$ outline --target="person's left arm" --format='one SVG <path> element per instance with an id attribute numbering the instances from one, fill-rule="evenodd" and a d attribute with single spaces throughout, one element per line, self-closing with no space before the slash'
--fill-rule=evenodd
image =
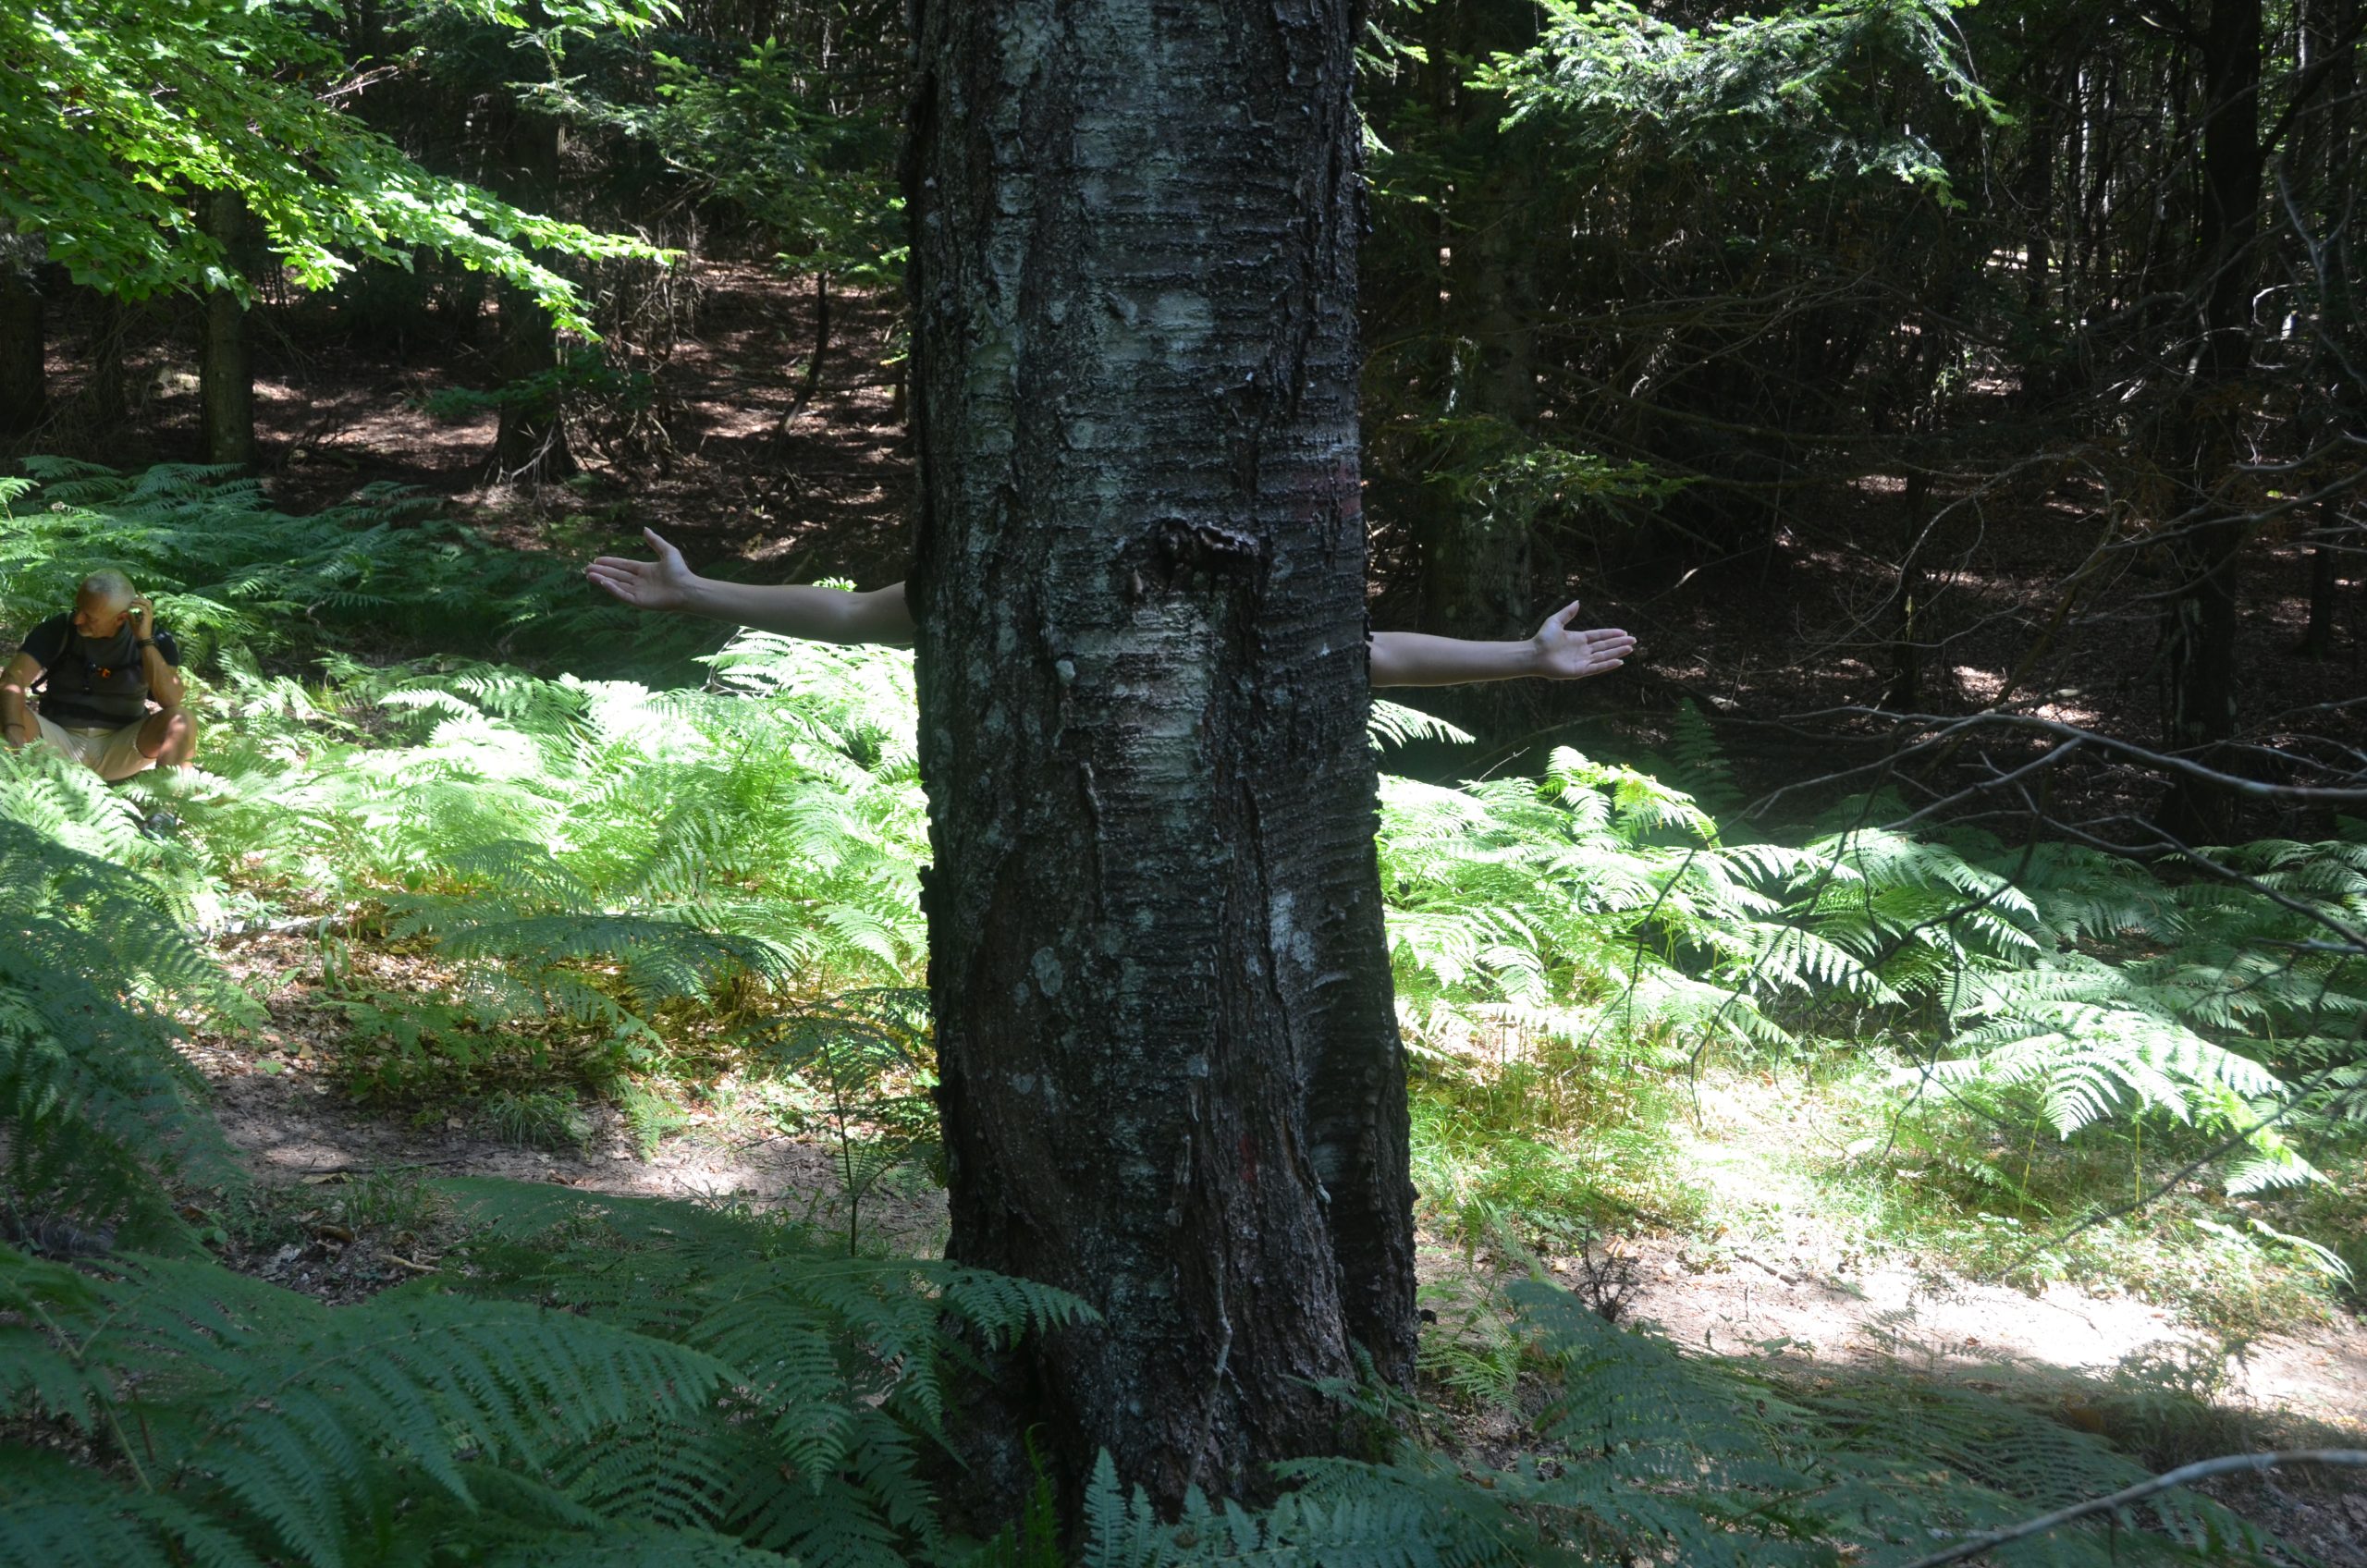
<path id="1" fill-rule="evenodd" d="M 1576 601 L 1548 618 L 1534 637 L 1517 641 L 1476 641 L 1410 632 L 1375 631 L 1369 652 L 1370 684 L 1375 687 L 1431 686 L 1530 677 L 1568 680 L 1596 676 L 1619 668 L 1637 643 L 1625 631 L 1611 629 L 1571 631 L 1569 624 L 1580 607 Z"/>
<path id="2" fill-rule="evenodd" d="M 29 651 L 18 651 L 0 672 L 0 739 L 12 748 L 31 743 L 39 739 L 40 732 L 30 704 L 31 692 L 45 672 L 43 664 Z"/>
<path id="3" fill-rule="evenodd" d="M 184 700 L 185 691 L 178 672 L 157 642 L 153 621 L 154 608 L 148 597 L 136 595 L 129 606 L 136 646 L 142 661 L 142 673 L 152 698 L 166 709 L 178 708 Z"/>

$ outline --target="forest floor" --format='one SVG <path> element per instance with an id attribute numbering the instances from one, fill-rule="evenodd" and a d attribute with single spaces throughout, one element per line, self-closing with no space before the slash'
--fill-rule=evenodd
<path id="1" fill-rule="evenodd" d="M 1798 1134 L 1812 1098 L 1740 1072 L 1703 1080 L 1700 1114 L 1668 1145 L 1707 1199 L 1682 1223 L 1641 1226 L 1579 1256 L 1468 1247 L 1434 1229 L 1424 1244 L 1425 1280 L 1446 1301 L 1532 1264 L 1707 1353 L 1780 1355 L 1814 1367 L 1891 1363 L 2026 1398 L 2165 1459 L 2339 1431 L 2367 1442 L 2367 1328 L 2337 1311 L 2230 1313 L 2225 1280 L 2173 1279 L 2153 1260 L 2141 1292 L 2094 1280 L 1980 1282 L 1821 1178 Z M 791 420 L 814 322 L 809 290 L 754 263 L 702 263 L 697 311 L 656 373 L 669 451 L 626 465 L 583 443 L 588 471 L 570 484 L 527 493 L 487 473 L 495 416 L 432 419 L 420 399 L 441 387 L 478 384 L 490 334 L 408 338 L 326 319 L 296 321 L 264 345 L 259 402 L 265 475 L 276 505 L 299 514 L 384 480 L 425 490 L 504 543 L 584 554 L 632 546 L 644 523 L 671 535 L 700 568 L 725 561 L 768 581 L 846 575 L 865 587 L 903 575 L 910 458 L 892 408 L 891 314 L 877 303 L 844 300 L 816 397 Z M 257 1217 L 226 1223 L 221 1244 L 242 1268 L 336 1301 L 435 1268 L 449 1226 L 428 1184 L 436 1177 L 498 1176 L 608 1193 L 743 1200 L 858 1231 L 864 1243 L 926 1251 L 943 1244 L 942 1197 L 919 1180 L 874 1184 L 850 1214 L 840 1148 L 811 1124 L 788 1133 L 717 1084 L 676 1108 L 680 1126 L 656 1134 L 596 1106 L 546 1146 L 496 1133 L 463 1109 L 358 1105 L 339 1074 L 336 1023 L 300 976 L 318 957 L 308 940 L 268 937 L 225 940 L 225 961 L 270 995 L 272 1030 L 194 1043 L 231 1140 L 262 1183 Z M 1625 625 L 1643 638 L 1637 659 L 1617 682 L 1521 695 L 1491 715 L 1503 732 L 1614 752 L 1656 744 L 1681 698 L 1713 716 L 1750 790 L 1791 785 L 1856 761 L 1882 727 L 1869 717 L 1806 724 L 1799 716 L 1875 701 L 1885 682 L 1883 546 L 1902 530 L 1900 485 L 1878 473 L 1834 484 L 1772 531 L 1766 547 L 1698 569 L 1564 538 L 1539 594 L 1583 592 L 1592 620 Z M 1940 578 L 1933 611 L 1949 630 L 1929 660 L 1928 709 L 1963 715 L 1993 699 L 2109 504 L 2103 482 L 2070 472 L 2044 489 L 1950 492 L 1962 559 Z M 2246 584 L 2242 701 L 2256 738 L 2280 741 L 2306 726 L 2324 743 L 2367 744 L 2367 708 L 2346 707 L 2367 676 L 2367 582 L 2349 583 L 2346 636 L 2330 660 L 2295 655 L 2307 589 L 2301 552 L 2271 543 Z M 2155 674 L 2141 558 L 2091 599 L 2023 682 L 2032 715 L 2149 741 Z M 130 466 L 192 457 L 196 405 L 182 325 L 157 320 L 128 345 L 133 423 L 107 432 L 61 423 L 20 447 Z M 2230 1499 L 2330 1564 L 2367 1568 L 2367 1476 L 2225 1488 Z M 1419 600 L 1402 520 L 1380 517 L 1376 543 L 1375 623 L 1410 625 Z M 2068 778 L 2065 792 L 2095 816 L 2144 806 L 2134 776 L 2100 764 Z M 88 359 L 69 323 L 51 366 L 60 407 L 71 407 Z M 2017 743 L 2003 740 L 1951 766 L 2012 766 Z M 1502 763 L 1466 753 L 1437 761 L 1446 777 Z M 2258 827 L 2299 835 L 2323 826 L 2297 818 Z M 2137 1418 L 2180 1430 L 2122 1430 Z"/>
<path id="2" fill-rule="evenodd" d="M 1653 1323 L 1675 1343 L 1706 1354 L 1773 1358 L 1788 1376 L 1824 1378 L 1887 1369 L 2008 1397 L 2166 1464 L 2272 1446 L 2367 1446 L 2367 1324 L 2341 1311 L 2272 1308 L 2232 1322 L 2225 1292 L 2154 1280 L 2141 1292 L 2096 1279 L 2012 1285 L 1969 1278 L 1947 1259 L 1873 1227 L 1846 1187 L 1823 1182 L 1802 1152 L 1799 1126 L 1840 1115 L 1809 1084 L 1780 1084 L 1750 1070 L 1712 1073 L 1700 1084 L 1701 1115 L 1671 1142 L 1674 1177 L 1709 1194 L 1682 1224 L 1640 1225 L 1570 1255 L 1455 1240 L 1438 1213 L 1426 1210 L 1419 1261 L 1436 1360 L 1487 1354 L 1506 1331 L 1495 1288 L 1527 1271 L 1542 1275 L 1624 1321 Z M 342 1069 L 339 1028 L 317 985 L 318 950 L 308 937 L 266 936 L 226 941 L 225 962 L 267 1002 L 271 1026 L 239 1037 L 199 1035 L 190 1054 L 212 1085 L 225 1131 L 258 1184 L 251 1208 L 220 1237 L 226 1257 L 245 1271 L 336 1303 L 443 1268 L 441 1254 L 465 1236 L 435 1183 L 466 1176 L 554 1183 L 594 1194 L 686 1198 L 787 1213 L 864 1249 L 935 1256 L 946 1239 L 944 1198 L 916 1169 L 874 1182 L 851 1204 L 842 1151 L 827 1128 L 784 1130 L 775 1109 L 737 1096 L 729 1082 L 681 1097 L 675 1128 L 653 1135 L 611 1108 L 591 1107 L 564 1136 L 535 1142 L 495 1130 L 465 1100 L 378 1107 L 355 1100 Z M 2219 1499 L 2335 1568 L 2367 1568 L 2367 1477 L 2336 1473 L 2214 1485 Z M 1518 1445 L 1523 1395 L 1509 1386 L 1498 1399 L 1462 1403 L 1457 1439 L 1488 1451 Z"/>
<path id="3" fill-rule="evenodd" d="M 1754 1186 L 1760 1202 L 1779 1186 L 1790 1186 L 1781 1225 L 1739 1231 L 1724 1221 L 1613 1239 L 1600 1255 L 1534 1256 L 1542 1271 L 1586 1292 L 1613 1296 L 1623 1318 L 1658 1321 L 1677 1342 L 1716 1354 L 1776 1350 L 1809 1358 L 1905 1358 L 1939 1375 L 2100 1378 L 2143 1362 L 2211 1363 L 2204 1379 L 2229 1410 L 2351 1428 L 2367 1439 L 2367 1323 L 2334 1315 L 2287 1324 L 2232 1348 L 2223 1328 L 2177 1300 L 2153 1301 L 2101 1284 L 2053 1281 L 2035 1291 L 1968 1280 L 1942 1264 L 1868 1235 L 1843 1211 L 1795 1182 L 1778 1122 L 1748 1112 L 1718 1115 L 1700 1136 L 1700 1169 Z M 594 1110 L 574 1146 L 538 1147 L 441 1109 L 425 1118 L 357 1105 L 335 1080 L 335 1051 L 282 1033 L 277 1049 L 266 1038 L 200 1040 L 193 1054 L 213 1085 L 225 1130 L 255 1177 L 270 1186 L 319 1185 L 391 1171 L 546 1182 L 597 1193 L 736 1202 L 799 1216 L 828 1233 L 849 1228 L 850 1207 L 838 1148 L 825 1137 L 780 1134 L 729 1109 L 690 1109 L 687 1126 L 647 1148 L 620 1114 Z M 863 1192 L 852 1217 L 863 1246 L 934 1255 L 944 1245 L 943 1195 L 916 1173 Z M 323 1243 L 276 1272 L 370 1276 L 377 1260 Z M 1428 1280 L 1490 1274 L 1480 1256 L 1432 1234 L 1425 1255 Z M 1730 1108 L 1742 1099 L 1738 1084 L 1711 1083 L 1709 1095 Z"/>

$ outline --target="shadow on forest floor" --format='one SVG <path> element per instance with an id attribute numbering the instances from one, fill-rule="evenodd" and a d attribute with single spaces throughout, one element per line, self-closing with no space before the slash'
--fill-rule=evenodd
<path id="1" fill-rule="evenodd" d="M 1842 1217 L 1795 1210 L 1785 1235 L 1644 1233 L 1576 1256 L 1506 1257 L 1426 1234 L 1420 1258 L 1434 1370 L 1503 1329 L 1497 1289 L 1531 1268 L 1586 1299 L 1613 1298 L 1621 1321 L 1649 1324 L 1695 1354 L 1772 1359 L 1785 1377 L 1824 1386 L 1900 1374 L 2008 1399 L 2106 1439 L 2157 1466 L 2270 1445 L 2367 1443 L 2367 1327 L 2348 1319 L 2300 1327 L 2231 1348 L 2172 1306 L 2058 1281 L 2033 1294 L 1853 1244 Z M 849 1220 L 838 1151 L 827 1142 L 775 1134 L 729 1109 L 689 1111 L 681 1128 L 652 1145 L 612 1110 L 592 1111 L 570 1146 L 530 1147 L 436 1112 L 426 1119 L 356 1107 L 335 1084 L 330 1047 L 301 1039 L 302 1015 L 274 1010 L 287 1028 L 239 1038 L 200 1037 L 191 1051 L 212 1085 L 226 1131 L 264 1189 L 257 1207 L 274 1216 L 228 1248 L 235 1267 L 330 1301 L 352 1301 L 438 1267 L 438 1252 L 455 1240 L 422 1183 L 462 1175 L 545 1182 L 600 1194 L 742 1202 L 841 1231 Z M 2336 1568 L 2367 1568 L 2367 1477 L 2338 1474 L 2214 1483 L 2216 1498 Z M 932 1255 L 944 1244 L 943 1194 L 915 1181 L 869 1188 L 856 1216 L 865 1247 Z M 1429 1390 L 1454 1414 L 1448 1439 L 1499 1464 L 1520 1451 L 1528 1389 L 1515 1377 L 1487 1399 L 1441 1384 Z M 251 975 L 296 962 L 303 944 L 265 939 L 238 955 Z"/>

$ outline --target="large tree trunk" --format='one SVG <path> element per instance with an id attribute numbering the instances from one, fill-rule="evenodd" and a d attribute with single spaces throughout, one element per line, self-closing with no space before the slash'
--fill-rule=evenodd
<path id="1" fill-rule="evenodd" d="M 234 290 L 219 288 L 209 290 L 203 300 L 200 363 L 201 428 L 205 462 L 251 466 L 255 457 L 253 373 L 246 306 Z M 229 265 L 243 271 L 248 266 L 250 221 L 242 200 L 235 191 L 205 192 L 199 197 L 202 229 L 224 250 Z"/>
<path id="2" fill-rule="evenodd" d="M 2249 363 L 2253 240 L 2258 229 L 2263 160 L 2257 105 L 2262 59 L 2262 0 L 2214 0 L 2203 52 L 2204 118 L 2201 135 L 2202 199 L 2196 236 L 2194 292 L 2201 301 L 2200 338 L 2185 409 L 2175 422 L 2177 449 L 2191 455 L 2196 509 L 2177 524 L 2168 553 L 2181 582 L 2165 606 L 2168 697 L 2165 741 L 2171 748 L 2211 760 L 2237 729 L 2240 558 L 2252 529 L 2238 500 L 2226 493 L 2234 476 L 2240 418 L 2235 390 Z M 2220 838 L 2231 825 L 2225 793 L 2182 778 L 2165 804 L 2165 825 L 2180 838 Z"/>
<path id="3" fill-rule="evenodd" d="M 1360 207 L 1348 2 L 926 0 L 917 28 L 918 98 L 908 178 L 914 326 L 913 420 L 921 485 L 916 568 L 922 771 L 932 799 L 931 981 L 950 1176 L 951 1257 L 1073 1290 L 1103 1317 L 1010 1357 L 972 1409 L 979 1477 L 1014 1496 L 1027 1476 L 1019 1434 L 1040 1421 L 1069 1482 L 1107 1448 L 1125 1477 L 1171 1505 L 1189 1486 L 1237 1496 L 1270 1489 L 1268 1461 L 1343 1449 L 1352 1429 L 1311 1380 L 1355 1377 L 1358 1345 L 1394 1380 L 1409 1375 L 1415 1337 L 1406 1101 L 1381 925 L 1367 709 L 1353 248 Z"/>

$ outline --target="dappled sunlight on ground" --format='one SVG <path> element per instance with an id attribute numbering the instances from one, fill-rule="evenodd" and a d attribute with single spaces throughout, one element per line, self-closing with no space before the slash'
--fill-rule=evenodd
<path id="1" fill-rule="evenodd" d="M 2102 1282 L 2051 1281 L 2034 1293 L 2002 1283 L 1974 1283 L 1872 1226 L 1860 1199 L 1827 1185 L 1819 1173 L 1850 1154 L 1813 1090 L 1756 1072 L 1709 1075 L 1699 1086 L 1700 1125 L 1675 1124 L 1670 1141 L 1690 1181 L 1708 1194 L 1707 1222 L 1695 1235 L 1647 1237 L 1627 1243 L 1637 1282 L 1631 1315 L 1661 1323 L 1676 1341 L 1726 1354 L 1766 1347 L 1841 1364 L 1893 1359 L 1932 1373 L 1969 1379 L 2096 1378 L 2173 1363 L 2214 1385 L 2222 1402 L 2254 1412 L 2367 1429 L 2367 1327 L 2345 1314 L 2238 1342 L 2210 1329 L 2175 1302 L 2149 1302 Z"/>

